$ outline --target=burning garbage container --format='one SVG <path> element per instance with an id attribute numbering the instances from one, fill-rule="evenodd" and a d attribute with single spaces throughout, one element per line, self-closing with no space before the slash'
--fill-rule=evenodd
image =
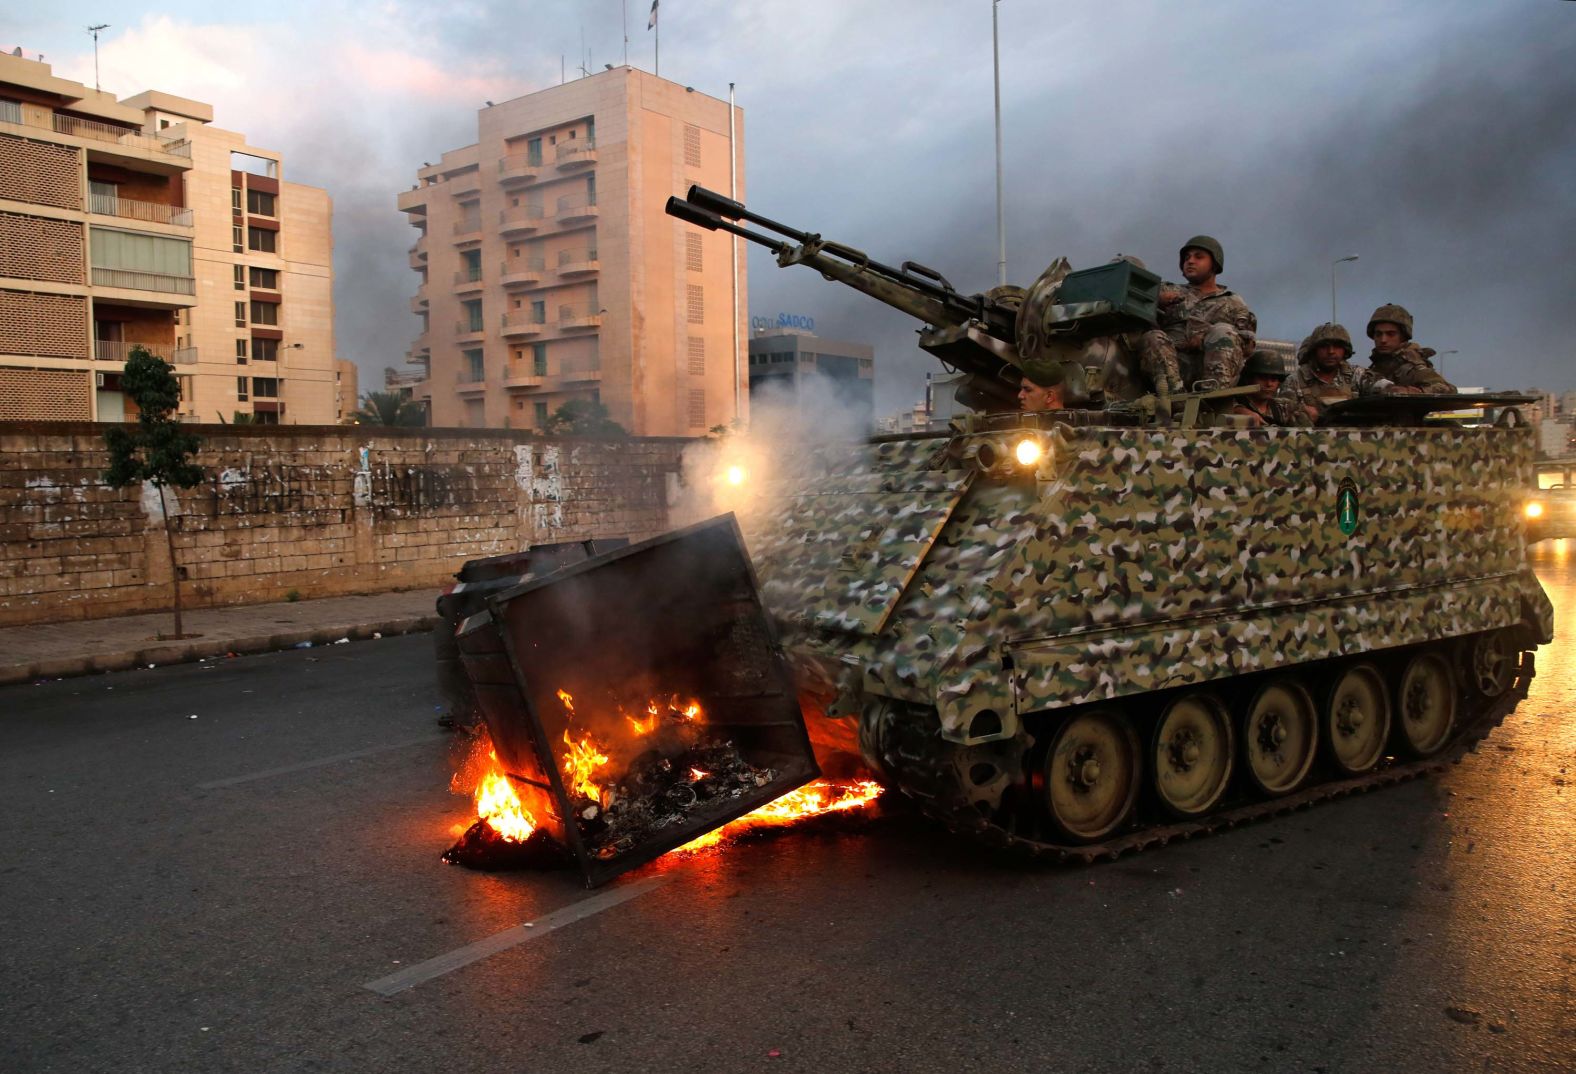
<path id="1" fill-rule="evenodd" d="M 728 515 L 587 560 L 491 595 L 487 612 L 467 618 L 458 633 L 461 655 L 500 766 L 549 835 L 573 855 L 589 887 L 599 885 L 793 790 L 819 776 L 790 674 L 757 593 L 755 577 L 733 517 Z"/>

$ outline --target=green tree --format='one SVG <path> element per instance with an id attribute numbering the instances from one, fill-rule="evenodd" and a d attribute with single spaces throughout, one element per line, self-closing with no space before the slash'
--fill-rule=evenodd
<path id="1" fill-rule="evenodd" d="M 592 437 L 618 437 L 627 436 L 627 431 L 610 417 L 607 408 L 599 402 L 583 399 L 576 399 L 565 403 L 549 416 L 544 425 L 544 431 L 553 435 L 587 436 Z"/>
<path id="2" fill-rule="evenodd" d="M 360 409 L 354 414 L 358 424 L 389 426 L 417 427 L 425 424 L 425 413 L 423 407 L 417 402 L 396 392 L 388 391 L 376 391 L 363 394 Z"/>
<path id="3" fill-rule="evenodd" d="M 110 466 L 103 476 L 107 484 L 119 489 L 142 482 L 151 483 L 158 491 L 171 571 L 173 598 L 174 638 L 183 638 L 180 574 L 173 538 L 166 487 L 191 488 L 203 480 L 203 470 L 190 460 L 200 446 L 200 439 L 171 417 L 180 402 L 179 384 L 171 365 L 140 346 L 134 346 L 123 370 L 122 387 L 139 411 L 135 427 L 112 426 L 106 430 L 105 440 L 110 456 Z"/>

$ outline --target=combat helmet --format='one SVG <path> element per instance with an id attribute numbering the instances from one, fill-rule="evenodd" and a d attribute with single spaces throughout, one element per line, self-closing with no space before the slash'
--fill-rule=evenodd
<path id="1" fill-rule="evenodd" d="M 1255 350 L 1244 366 L 1242 378 L 1245 381 L 1255 376 L 1276 376 L 1284 379 L 1290 375 L 1291 360 L 1281 353 L 1265 348 L 1260 348 Z"/>
<path id="2" fill-rule="evenodd" d="M 1188 248 L 1202 249 L 1210 254 L 1214 261 L 1215 271 L 1218 275 L 1224 271 L 1223 247 L 1219 241 L 1209 235 L 1197 235 L 1186 241 L 1179 249 L 1179 263 Z"/>
<path id="3" fill-rule="evenodd" d="M 1400 327 L 1406 340 L 1411 341 L 1413 332 L 1413 317 L 1404 307 L 1393 303 L 1388 303 L 1378 307 L 1371 316 L 1366 327 L 1366 334 L 1371 340 L 1374 336 L 1375 326 L 1380 323 L 1393 323 Z"/>
<path id="4" fill-rule="evenodd" d="M 1344 326 L 1337 323 L 1328 322 L 1317 326 L 1303 343 L 1303 347 L 1309 355 L 1320 343 L 1339 343 L 1345 346 L 1349 357 L 1353 352 L 1353 344 L 1349 332 Z"/>

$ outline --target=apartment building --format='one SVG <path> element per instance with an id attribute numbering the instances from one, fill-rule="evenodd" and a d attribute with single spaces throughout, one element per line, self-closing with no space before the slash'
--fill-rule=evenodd
<path id="1" fill-rule="evenodd" d="M 837 424 L 867 434 L 874 430 L 874 349 L 868 344 L 822 338 L 805 329 L 787 328 L 757 329 L 748 344 L 749 390 L 756 404 L 769 403 L 811 409 L 833 405 L 841 410 Z"/>
<path id="2" fill-rule="evenodd" d="M 249 146 L 242 135 L 212 127 L 212 106 L 154 91 L 124 99 L 54 76 L 48 64 L 21 56 L 0 54 L 0 420 L 53 419 L 120 421 L 132 416 L 120 385 L 121 370 L 132 346 L 141 345 L 175 363 L 182 388 L 181 418 L 194 421 L 230 420 L 237 412 L 259 422 L 330 423 L 335 415 L 330 201 L 323 190 L 280 181 L 280 155 Z"/>
<path id="3" fill-rule="evenodd" d="M 344 359 L 338 359 L 335 363 L 335 424 L 342 424 L 360 409 L 359 386 L 359 371 L 354 362 Z"/>
<path id="4" fill-rule="evenodd" d="M 416 186 L 398 196 L 397 205 L 420 234 L 408 257 L 421 278 L 410 306 L 422 321 L 409 358 L 421 383 L 401 385 L 426 402 L 433 426 L 540 428 L 556 408 L 573 399 L 599 400 L 618 423 L 636 435 L 694 435 L 747 416 L 744 256 L 723 233 L 704 233 L 664 214 L 665 199 L 695 183 L 726 192 L 737 176 L 737 198 L 743 196 L 743 118 L 728 103 L 632 68 L 620 67 L 479 110 L 477 143 L 448 152 L 418 171 Z"/>

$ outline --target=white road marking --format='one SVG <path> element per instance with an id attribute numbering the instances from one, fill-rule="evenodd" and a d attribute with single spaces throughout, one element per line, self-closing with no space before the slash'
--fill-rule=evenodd
<path id="1" fill-rule="evenodd" d="M 581 920 L 640 896 L 666 882 L 667 876 L 656 876 L 605 892 L 569 905 L 528 923 L 510 928 L 364 985 L 367 989 L 385 996 L 390 996 Z"/>

